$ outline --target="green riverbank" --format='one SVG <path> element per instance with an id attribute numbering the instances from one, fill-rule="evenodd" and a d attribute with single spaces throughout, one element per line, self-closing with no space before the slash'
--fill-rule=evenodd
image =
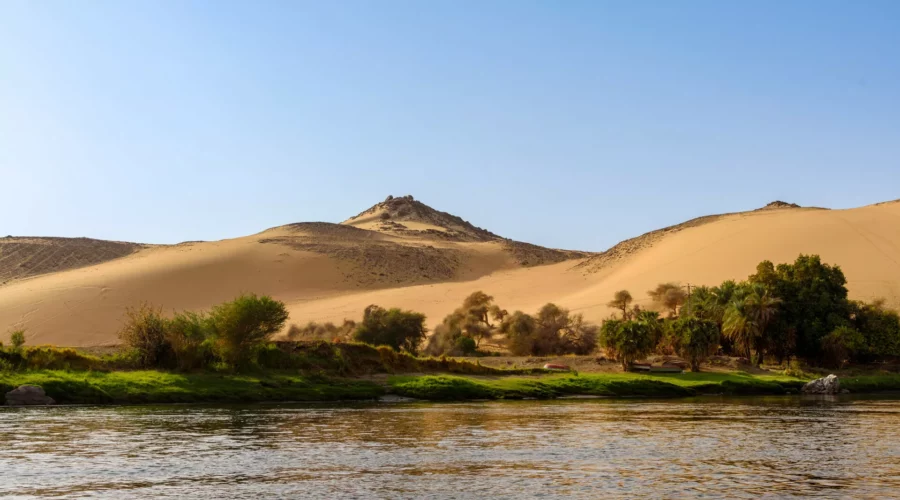
<path id="1" fill-rule="evenodd" d="M 433 401 L 461 401 L 479 399 L 549 399 L 566 396 L 633 397 L 670 398 L 717 394 L 736 395 L 774 395 L 798 393 L 805 380 L 781 375 L 752 375 L 744 373 L 694 373 L 655 375 L 629 374 L 556 374 L 530 377 L 514 376 L 396 375 L 377 382 L 365 379 L 302 376 L 295 373 L 270 373 L 254 375 L 233 375 L 209 373 L 182 374 L 157 371 L 123 371 L 111 372 L 37 370 L 0 373 L 0 395 L 21 385 L 38 385 L 60 404 L 225 403 L 239 403 L 273 401 L 337 401 L 372 400 L 387 394 Z M 842 387 L 854 393 L 900 390 L 900 375 L 869 375 L 841 379 Z"/>

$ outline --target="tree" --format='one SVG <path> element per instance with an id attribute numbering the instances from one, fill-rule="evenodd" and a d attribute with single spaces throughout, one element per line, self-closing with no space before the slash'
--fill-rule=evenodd
<path id="1" fill-rule="evenodd" d="M 846 325 L 837 327 L 834 331 L 823 337 L 821 341 L 824 358 L 826 364 L 834 368 L 841 368 L 854 354 L 863 350 L 865 340 L 862 334 L 854 328 Z"/>
<path id="2" fill-rule="evenodd" d="M 713 320 L 690 317 L 684 317 L 672 322 L 671 327 L 676 339 L 676 350 L 679 355 L 689 360 L 692 371 L 696 372 L 700 371 L 700 364 L 708 358 L 710 354 L 714 352 L 718 345 L 719 339 L 719 328 Z"/>
<path id="3" fill-rule="evenodd" d="M 613 299 L 607 303 L 607 307 L 618 309 L 622 311 L 622 319 L 625 320 L 629 319 L 628 309 L 633 300 L 632 296 L 628 290 L 620 290 L 615 293 Z"/>
<path id="4" fill-rule="evenodd" d="M 531 355 L 534 351 L 535 332 L 537 329 L 537 323 L 533 317 L 521 311 L 515 311 L 502 322 L 499 331 L 507 336 L 507 340 L 508 348 L 512 354 L 518 356 Z"/>
<path id="5" fill-rule="evenodd" d="M 493 297 L 488 295 L 481 291 L 476 291 L 465 298 L 462 307 L 466 314 L 472 316 L 480 322 L 490 326 L 488 315 L 493 301 Z"/>
<path id="6" fill-rule="evenodd" d="M 529 355 L 588 354 L 596 350 L 598 329 L 596 325 L 585 322 L 581 314 L 571 314 L 567 309 L 561 308 L 549 302 L 533 317 L 518 310 L 501 323 L 500 332 L 507 334 L 509 350 L 516 355 Z"/>
<path id="7" fill-rule="evenodd" d="M 863 338 L 862 347 L 856 354 L 861 361 L 871 361 L 885 359 L 892 359 L 900 357 L 900 317 L 897 312 L 886 308 L 883 299 L 877 299 L 870 304 L 858 301 L 851 301 L 850 306 L 851 313 L 850 317 L 852 325 L 860 332 Z"/>
<path id="8" fill-rule="evenodd" d="M 620 361 L 623 369 L 627 371 L 629 364 L 648 355 L 654 347 L 652 327 L 644 321 L 610 319 L 603 323 L 600 330 L 600 343 L 606 350 L 609 355 Z"/>
<path id="9" fill-rule="evenodd" d="M 712 319 L 715 314 L 715 298 L 710 287 L 700 286 L 695 288 L 692 294 L 688 296 L 681 310 L 681 315 L 689 315 L 695 317 L 707 319 Z"/>
<path id="10" fill-rule="evenodd" d="M 756 339 L 757 354 L 756 363 L 758 368 L 761 365 L 764 355 L 763 351 L 766 344 L 769 339 L 766 335 L 768 326 L 772 321 L 778 311 L 778 307 L 781 302 L 779 298 L 773 296 L 766 285 L 759 283 L 750 284 L 750 289 L 745 300 L 749 309 L 749 313 L 752 319 L 756 329 L 755 335 Z"/>
<path id="11" fill-rule="evenodd" d="M 509 314 L 507 310 L 501 308 L 497 305 L 492 305 L 489 309 L 489 313 L 491 318 L 499 323 L 501 323 Z"/>
<path id="12" fill-rule="evenodd" d="M 284 303 L 267 296 L 258 296 L 254 294 L 243 294 L 231 301 L 213 307 L 209 315 L 209 326 L 218 356 L 226 363 L 233 367 L 240 367 L 254 362 L 258 349 L 283 327 L 289 317 Z"/>
<path id="13" fill-rule="evenodd" d="M 661 283 L 653 290 L 648 291 L 648 294 L 654 302 L 670 311 L 670 317 L 676 317 L 678 312 L 678 307 L 685 303 L 687 296 L 685 291 L 678 285 L 674 283 Z"/>
<path id="14" fill-rule="evenodd" d="M 417 354 L 420 343 L 426 339 L 425 315 L 410 311 L 404 311 L 398 308 L 385 309 L 375 305 L 370 305 L 365 309 L 363 321 L 358 325 L 353 337 L 359 341 L 375 345 L 385 345 L 391 347 L 395 350 L 404 350 L 413 354 Z"/>
<path id="15" fill-rule="evenodd" d="M 751 348 L 755 344 L 757 328 L 752 315 L 751 308 L 743 297 L 734 297 L 725 312 L 723 328 L 723 332 L 726 337 L 733 341 L 735 345 L 747 359 L 751 359 Z"/>
<path id="16" fill-rule="evenodd" d="M 850 316 L 850 304 L 847 298 L 846 279 L 839 266 L 832 266 L 823 263 L 818 255 L 800 255 L 793 264 L 781 264 L 773 267 L 772 263 L 766 261 L 757 266 L 757 272 L 748 279 L 752 283 L 759 283 L 767 286 L 774 296 L 782 299 L 777 316 L 771 326 L 775 335 L 788 340 L 796 339 L 796 354 L 806 359 L 821 359 L 823 354 L 821 339 L 832 332 L 838 327 L 847 323 Z"/>

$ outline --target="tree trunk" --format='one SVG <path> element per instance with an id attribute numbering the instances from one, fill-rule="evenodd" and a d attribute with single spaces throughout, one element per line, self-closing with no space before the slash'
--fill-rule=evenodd
<path id="1" fill-rule="evenodd" d="M 699 372 L 700 370 L 700 365 L 699 360 L 695 359 L 691 359 L 691 368 L 692 372 Z"/>

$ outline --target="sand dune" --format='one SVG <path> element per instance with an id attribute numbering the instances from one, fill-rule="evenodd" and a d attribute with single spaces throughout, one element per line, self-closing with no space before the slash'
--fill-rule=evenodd
<path id="1" fill-rule="evenodd" d="M 766 210 L 707 217 L 628 240 L 599 255 L 560 251 L 509 241 L 451 215 L 435 211 L 422 204 L 388 200 L 339 225 L 324 223 L 294 224 L 237 239 L 146 248 L 94 265 L 15 280 L 0 287 L 0 329 L 26 326 L 30 343 L 54 343 L 64 345 L 96 345 L 113 343 L 126 306 L 146 301 L 170 310 L 203 309 L 243 291 L 271 294 L 289 305 L 291 322 L 357 320 L 367 305 L 396 306 L 425 312 L 432 327 L 475 289 L 492 294 L 505 309 L 532 311 L 551 301 L 585 314 L 588 319 L 599 321 L 611 313 L 604 305 L 616 289 L 628 288 L 642 305 L 650 305 L 645 292 L 661 281 L 713 285 L 725 279 L 744 279 L 761 259 L 788 263 L 801 253 L 819 253 L 826 262 L 839 264 L 847 276 L 851 297 L 865 299 L 884 297 L 892 307 L 900 307 L 900 202 L 887 203 L 847 210 L 810 209 L 776 206 Z"/>

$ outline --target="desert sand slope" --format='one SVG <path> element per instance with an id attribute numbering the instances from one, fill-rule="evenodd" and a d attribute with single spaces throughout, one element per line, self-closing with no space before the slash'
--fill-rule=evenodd
<path id="1" fill-rule="evenodd" d="M 7 236 L 0 239 L 0 284 L 17 279 L 97 264 L 128 255 L 145 247 L 145 245 L 125 242 L 108 241 L 85 238 L 27 237 Z"/>
<path id="2" fill-rule="evenodd" d="M 710 286 L 727 279 L 742 279 L 753 272 L 757 263 L 766 258 L 777 263 L 793 261 L 800 253 L 820 254 L 826 262 L 840 265 L 845 272 L 852 297 L 868 300 L 883 296 L 892 307 L 900 307 L 900 203 L 887 203 L 848 210 L 828 210 L 785 207 L 704 218 L 627 241 L 604 254 L 577 260 L 539 260 L 526 246 L 518 257 L 506 240 L 473 230 L 453 219 L 449 225 L 430 217 L 396 222 L 408 227 L 380 229 L 383 221 L 391 220 L 371 211 L 374 220 L 356 220 L 357 224 L 299 224 L 275 228 L 253 236 L 217 242 L 150 248 L 98 265 L 16 281 L 0 287 L 0 331 L 13 326 L 26 326 L 30 342 L 82 345 L 113 343 L 125 306 L 146 301 L 171 309 L 203 309 L 243 291 L 270 294 L 288 303 L 292 322 L 356 320 L 370 303 L 413 309 L 426 313 L 432 327 L 475 289 L 494 295 L 500 305 L 509 310 L 534 311 L 550 300 L 599 322 L 612 312 L 604 306 L 616 289 L 629 289 L 641 305 L 647 306 L 646 291 L 664 280 Z M 433 231 L 455 234 L 430 237 Z M 522 258 L 541 264 L 529 267 Z"/>
<path id="3" fill-rule="evenodd" d="M 313 302 L 336 295 L 425 283 L 471 280 L 496 271 L 518 267 L 517 258 L 500 242 L 425 241 L 419 238 L 411 239 L 335 224 L 321 223 L 304 223 L 274 228 L 255 235 L 237 239 L 145 248 L 128 256 L 91 266 L 12 281 L 0 288 L 0 339 L 5 340 L 7 329 L 25 327 L 29 344 L 50 343 L 64 345 L 96 345 L 114 343 L 126 308 L 145 302 L 162 308 L 166 311 L 204 309 L 244 292 L 268 294 L 292 304 Z"/>

